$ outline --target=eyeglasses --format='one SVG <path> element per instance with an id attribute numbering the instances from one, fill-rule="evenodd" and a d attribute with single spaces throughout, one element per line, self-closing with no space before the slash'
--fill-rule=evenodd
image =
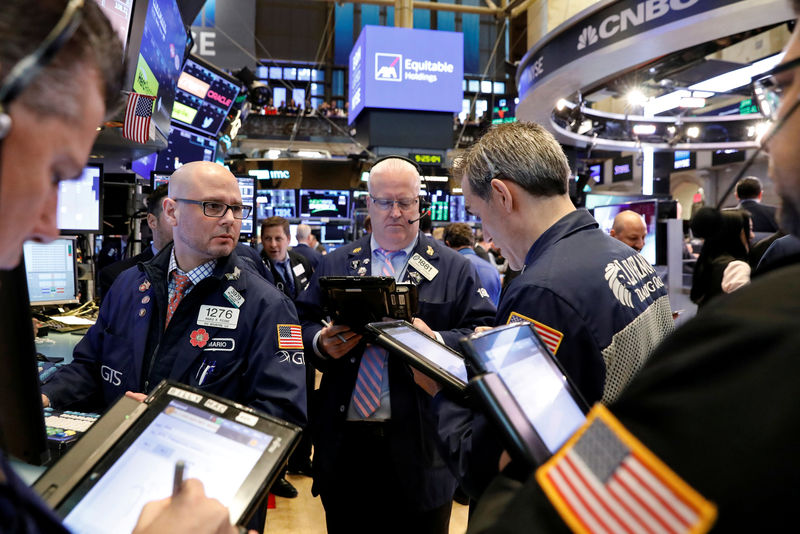
<path id="1" fill-rule="evenodd" d="M 373 203 L 382 211 L 390 211 L 396 203 L 400 211 L 407 211 L 413 208 L 418 203 L 419 199 L 418 198 L 396 199 L 398 200 L 377 198 L 370 195 Z"/>
<path id="2" fill-rule="evenodd" d="M 252 210 L 252 206 L 240 205 L 230 205 L 216 201 L 201 201 L 181 198 L 177 198 L 173 200 L 202 206 L 204 215 L 208 217 L 219 218 L 223 218 L 229 209 L 234 218 L 240 220 L 248 218 Z"/>
<path id="3" fill-rule="evenodd" d="M 777 120 L 777 114 L 783 95 L 784 86 L 792 80 L 783 80 L 783 83 L 778 79 L 778 75 L 798 67 L 800 67 L 800 57 L 777 66 L 764 76 L 753 82 L 753 86 L 754 98 L 760 113 L 768 120 L 773 121 Z"/>

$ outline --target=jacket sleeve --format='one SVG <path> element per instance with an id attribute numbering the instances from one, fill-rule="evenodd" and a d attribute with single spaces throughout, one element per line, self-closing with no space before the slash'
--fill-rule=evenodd
<path id="1" fill-rule="evenodd" d="M 449 316 L 445 318 L 451 327 L 445 330 L 433 329 L 438 331 L 446 345 L 460 351 L 459 339 L 473 333 L 476 326 L 491 326 L 494 322 L 496 309 L 478 278 L 476 269 L 467 259 L 458 263 L 458 267 L 448 274 L 447 284 L 456 284 L 455 290 L 448 292 L 456 298 L 447 304 L 449 309 Z M 429 317 L 423 316 L 423 320 L 428 321 Z"/>
<path id="2" fill-rule="evenodd" d="M 322 296 L 319 284 L 319 278 L 330 274 L 331 268 L 328 256 L 323 256 L 317 268 L 312 275 L 307 289 L 299 294 L 295 303 L 301 320 L 303 335 L 303 340 L 307 361 L 323 373 L 332 360 L 320 357 L 316 352 L 314 345 L 314 340 L 317 334 L 322 329 L 323 309 L 321 300 Z"/>

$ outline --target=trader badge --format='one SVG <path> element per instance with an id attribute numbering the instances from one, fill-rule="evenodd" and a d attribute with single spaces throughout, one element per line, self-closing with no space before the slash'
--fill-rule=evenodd
<path id="1" fill-rule="evenodd" d="M 426 250 L 426 252 L 429 256 L 433 256 L 434 254 L 434 249 L 429 245 Z"/>

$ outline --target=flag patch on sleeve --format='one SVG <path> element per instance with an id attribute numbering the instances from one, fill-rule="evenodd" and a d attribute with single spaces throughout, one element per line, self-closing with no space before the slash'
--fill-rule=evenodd
<path id="1" fill-rule="evenodd" d="M 542 323 L 530 318 L 516 312 L 511 312 L 507 321 L 507 324 L 509 324 L 526 321 L 532 323 L 537 333 L 545 344 L 550 350 L 553 355 L 555 355 L 563 338 L 563 333 Z"/>
<path id="2" fill-rule="evenodd" d="M 603 405 L 596 404 L 581 429 L 549 460 L 536 471 L 536 479 L 562 518 L 573 531 L 582 533 L 653 532 L 686 533 L 704 533 L 710 529 L 716 517 L 716 507 L 691 487 L 633 436 Z"/>
<path id="3" fill-rule="evenodd" d="M 301 329 L 300 325 L 286 324 L 277 324 L 278 336 L 278 346 L 282 349 L 292 348 L 299 349 L 303 349 L 303 343 Z"/>

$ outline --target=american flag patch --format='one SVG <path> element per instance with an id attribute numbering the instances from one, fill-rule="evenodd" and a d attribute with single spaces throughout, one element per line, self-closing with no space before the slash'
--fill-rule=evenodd
<path id="1" fill-rule="evenodd" d="M 301 327 L 299 325 L 285 324 L 277 324 L 278 338 L 278 346 L 282 349 L 292 348 L 297 349 L 303 349 L 303 343 L 301 331 Z"/>
<path id="2" fill-rule="evenodd" d="M 563 338 L 563 333 L 535 320 L 520 314 L 516 312 L 512 312 L 509 316 L 506 324 L 508 324 L 526 321 L 532 323 L 537 333 L 553 355 L 555 355 Z"/>
<path id="3" fill-rule="evenodd" d="M 563 519 L 574 532 L 607 533 L 628 532 L 703 533 L 710 529 L 716 517 L 716 507 L 693 489 L 622 426 L 620 422 L 602 405 L 596 404 L 588 416 L 585 424 L 556 454 L 536 471 L 537 480 Z"/>

